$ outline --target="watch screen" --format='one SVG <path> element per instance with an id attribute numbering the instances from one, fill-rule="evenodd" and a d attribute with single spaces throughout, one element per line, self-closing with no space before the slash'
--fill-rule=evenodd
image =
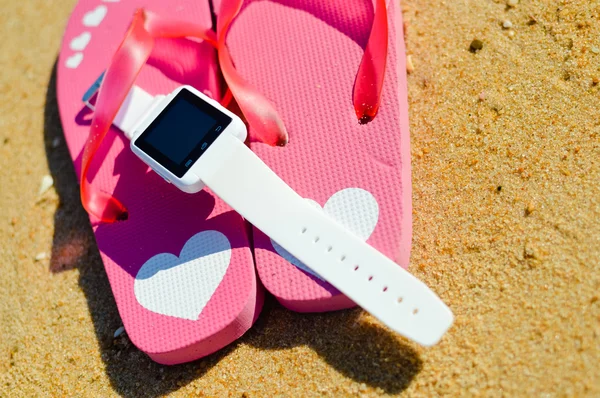
<path id="1" fill-rule="evenodd" d="M 134 144 L 167 169 L 180 178 L 193 164 L 231 122 L 231 118 L 210 104 L 184 88 L 174 98 L 140 136 Z"/>

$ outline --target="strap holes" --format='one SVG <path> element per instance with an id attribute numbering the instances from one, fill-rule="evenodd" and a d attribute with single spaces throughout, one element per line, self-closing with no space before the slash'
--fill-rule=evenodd
<path id="1" fill-rule="evenodd" d="M 306 227 L 302 228 L 301 234 L 302 233 L 303 234 L 307 232 L 307 228 Z"/>
<path id="2" fill-rule="evenodd" d="M 342 255 L 340 259 L 341 262 L 345 261 L 346 257 L 345 255 Z"/>
<path id="3" fill-rule="evenodd" d="M 320 239 L 318 236 L 314 238 L 313 243 L 317 243 Z"/>
<path id="4" fill-rule="evenodd" d="M 417 314 L 419 310 L 416 308 L 412 311 L 413 315 L 416 315 Z"/>
<path id="5" fill-rule="evenodd" d="M 369 276 L 368 281 L 372 281 L 373 280 L 373 276 L 371 276 L 373 275 Z"/>
<path id="6" fill-rule="evenodd" d="M 398 297 L 397 302 L 398 304 L 402 303 L 403 299 L 403 297 Z"/>
<path id="7" fill-rule="evenodd" d="M 328 246 L 327 251 L 327 252 L 331 252 L 333 248 L 332 246 Z"/>
<path id="8" fill-rule="evenodd" d="M 357 264 L 354 269 L 354 271 L 358 271 L 359 267 Z"/>
<path id="9" fill-rule="evenodd" d="M 388 289 L 388 287 L 386 286 L 383 287 L 383 292 L 386 292 Z"/>

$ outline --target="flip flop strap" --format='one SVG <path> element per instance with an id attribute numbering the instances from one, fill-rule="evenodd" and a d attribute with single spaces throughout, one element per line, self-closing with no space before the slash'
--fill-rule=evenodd
<path id="1" fill-rule="evenodd" d="M 388 20 L 385 0 L 376 0 L 376 6 L 371 30 L 368 42 L 356 77 L 353 94 L 353 102 L 357 118 L 361 124 L 366 124 L 374 119 L 379 109 L 381 98 L 386 67 L 387 60 L 388 38 Z"/>
<path id="2" fill-rule="evenodd" d="M 109 223 L 128 219 L 128 212 L 125 206 L 115 197 L 100 190 L 87 180 L 91 162 L 135 80 L 151 53 L 156 38 L 197 37 L 217 48 L 220 67 L 229 88 L 222 101 L 227 104 L 233 95 L 255 135 L 262 141 L 270 145 L 285 145 L 288 140 L 288 135 L 282 120 L 273 106 L 265 97 L 239 75 L 235 69 L 225 42 L 228 30 L 241 9 L 244 0 L 227 0 L 222 2 L 217 30 L 217 34 L 196 24 L 168 19 L 143 9 L 136 10 L 131 24 L 122 42 L 113 57 L 104 77 L 98 96 L 89 134 L 83 152 L 80 182 L 80 194 L 83 205 L 87 212 L 95 217 L 100 221 Z M 361 123 L 366 123 L 374 118 L 379 108 L 387 55 L 387 15 L 385 0 L 376 0 L 376 8 L 370 36 L 356 78 L 353 95 L 353 100 L 357 117 Z"/>

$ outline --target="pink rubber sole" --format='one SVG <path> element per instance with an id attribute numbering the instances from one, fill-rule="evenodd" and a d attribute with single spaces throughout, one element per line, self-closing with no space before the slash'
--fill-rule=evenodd
<path id="1" fill-rule="evenodd" d="M 401 11 L 397 0 L 388 3 L 389 35 L 388 59 L 381 106 L 378 116 L 369 124 L 361 125 L 357 122 L 352 103 L 353 84 L 370 30 L 373 14 L 373 2 L 369 0 L 289 0 L 267 1 L 245 1 L 244 7 L 232 26 L 227 42 L 238 71 L 272 101 L 282 116 L 290 136 L 290 143 L 284 148 L 272 147 L 259 143 L 252 143 L 251 147 L 270 167 L 304 197 L 315 202 L 327 212 L 403 267 L 408 267 L 412 235 L 410 149 L 405 58 Z M 305 312 L 337 310 L 355 305 L 333 287 L 305 268 L 258 230 L 254 230 L 255 256 L 259 276 L 265 287 L 285 306 L 293 310 Z"/>
<path id="2" fill-rule="evenodd" d="M 262 308 L 263 290 L 257 279 L 244 221 L 238 214 L 206 190 L 196 195 L 188 195 L 167 184 L 132 154 L 122 133 L 115 128 L 111 128 L 90 173 L 96 186 L 114 195 L 126 205 L 129 211 L 129 220 L 109 224 L 93 224 L 97 242 L 118 308 L 128 335 L 134 344 L 158 363 L 173 364 L 193 360 L 214 352 L 238 338 L 252 326 Z M 208 2 L 193 0 L 178 1 L 176 5 L 158 0 L 132 0 L 125 2 L 101 2 L 97 0 L 81 0 L 77 5 L 67 26 L 59 58 L 57 91 L 61 118 L 67 143 L 78 175 L 81 167 L 81 152 L 88 134 L 91 115 L 82 105 L 81 98 L 84 92 L 106 67 L 125 33 L 135 9 L 142 7 L 177 18 L 211 26 Z M 212 47 L 190 40 L 161 40 L 135 83 L 152 94 L 164 94 L 181 84 L 189 84 L 218 97 L 216 56 Z"/>

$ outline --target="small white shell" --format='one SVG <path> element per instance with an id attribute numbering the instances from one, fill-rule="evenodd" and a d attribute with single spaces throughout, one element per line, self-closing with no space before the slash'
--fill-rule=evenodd
<path id="1" fill-rule="evenodd" d="M 53 185 L 54 183 L 53 179 L 50 175 L 46 175 L 42 178 L 39 190 L 39 195 L 41 195 L 48 191 Z"/>

